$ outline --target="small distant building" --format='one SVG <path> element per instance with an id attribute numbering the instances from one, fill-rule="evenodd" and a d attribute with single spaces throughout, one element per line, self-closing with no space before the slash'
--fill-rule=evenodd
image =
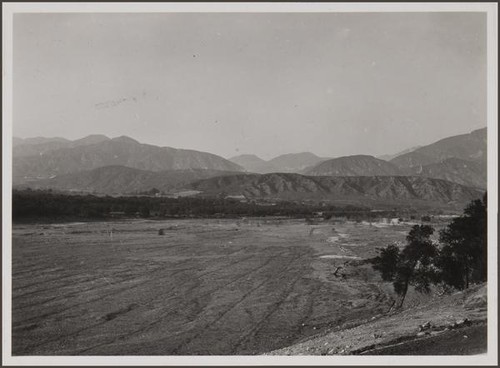
<path id="1" fill-rule="evenodd" d="M 400 219 L 398 218 L 392 218 L 390 221 L 390 225 L 399 225 L 400 223 Z"/>

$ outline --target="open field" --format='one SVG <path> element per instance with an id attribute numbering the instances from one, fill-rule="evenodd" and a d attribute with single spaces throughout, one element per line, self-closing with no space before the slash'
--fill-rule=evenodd
<path id="1" fill-rule="evenodd" d="M 12 335 L 14 355 L 134 355 L 257 354 L 282 348 L 338 327 L 370 320 L 387 311 L 393 301 L 391 288 L 381 282 L 370 266 L 362 260 L 376 255 L 376 248 L 394 241 L 403 241 L 412 224 L 390 225 L 346 222 L 342 223 L 325 222 L 309 225 L 302 220 L 260 218 L 237 220 L 174 220 L 162 221 L 128 220 L 109 222 L 58 224 L 13 225 L 13 282 Z M 164 229 L 164 235 L 159 235 L 159 229 Z"/>

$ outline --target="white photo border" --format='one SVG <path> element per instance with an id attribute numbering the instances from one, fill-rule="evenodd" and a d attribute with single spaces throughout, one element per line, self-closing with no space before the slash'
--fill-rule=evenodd
<path id="1" fill-rule="evenodd" d="M 497 272 L 498 166 L 498 11 L 496 3 L 274 3 L 78 3 L 41 3 L 3 3 L 3 75 L 2 150 L 3 158 L 2 173 L 3 177 L 2 194 L 3 203 L 2 216 L 2 327 L 2 365 L 58 366 L 81 365 L 119 366 L 146 365 L 202 366 L 295 365 L 453 365 L 498 365 Z M 17 13 L 54 13 L 79 12 L 100 13 L 211 12 L 237 13 L 246 12 L 300 13 L 307 12 L 487 12 L 487 126 L 488 168 L 488 350 L 487 354 L 468 356 L 417 356 L 368 356 L 11 356 L 11 320 L 12 202 L 12 144 L 13 30 L 13 16 Z"/>

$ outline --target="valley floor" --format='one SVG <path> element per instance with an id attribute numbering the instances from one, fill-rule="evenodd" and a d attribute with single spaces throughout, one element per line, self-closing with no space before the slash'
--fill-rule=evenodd
<path id="1" fill-rule="evenodd" d="M 142 220 L 88 223 L 17 225 L 13 226 L 12 299 L 12 337 L 13 355 L 235 355 L 260 354 L 272 351 L 281 354 L 342 354 L 342 344 L 350 340 L 342 334 L 335 335 L 332 331 L 361 328 L 363 324 L 376 323 L 370 333 L 390 331 L 390 323 L 376 327 L 393 302 L 392 288 L 381 281 L 365 260 L 376 255 L 376 248 L 397 241 L 403 241 L 412 224 L 392 225 L 377 223 L 325 222 L 309 225 L 303 220 L 268 218 L 238 220 L 185 220 L 151 221 Z M 325 340 L 331 347 L 322 342 L 321 349 L 305 350 L 314 339 L 330 337 L 333 333 L 337 340 Z M 348 344 L 362 348 L 372 344 L 368 339 L 365 344 Z M 417 324 L 429 317 L 407 319 Z M 387 333 L 378 341 L 393 340 Z M 413 333 L 415 325 L 407 325 L 408 333 Z M 462 316 L 454 312 L 449 320 Z M 366 330 L 361 330 L 360 336 L 368 334 Z"/>

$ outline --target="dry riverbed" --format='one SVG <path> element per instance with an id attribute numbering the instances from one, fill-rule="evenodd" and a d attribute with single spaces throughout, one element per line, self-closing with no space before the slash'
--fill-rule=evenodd
<path id="1" fill-rule="evenodd" d="M 238 220 L 211 220 L 127 221 L 57 224 L 13 225 L 12 299 L 13 355 L 199 355 L 260 354 L 289 346 L 344 325 L 355 325 L 377 318 L 388 310 L 393 301 L 392 288 L 381 281 L 365 260 L 376 255 L 376 248 L 395 241 L 403 242 L 411 224 L 392 226 L 375 226 L 368 224 L 326 222 L 310 225 L 301 220 L 259 218 Z"/>

